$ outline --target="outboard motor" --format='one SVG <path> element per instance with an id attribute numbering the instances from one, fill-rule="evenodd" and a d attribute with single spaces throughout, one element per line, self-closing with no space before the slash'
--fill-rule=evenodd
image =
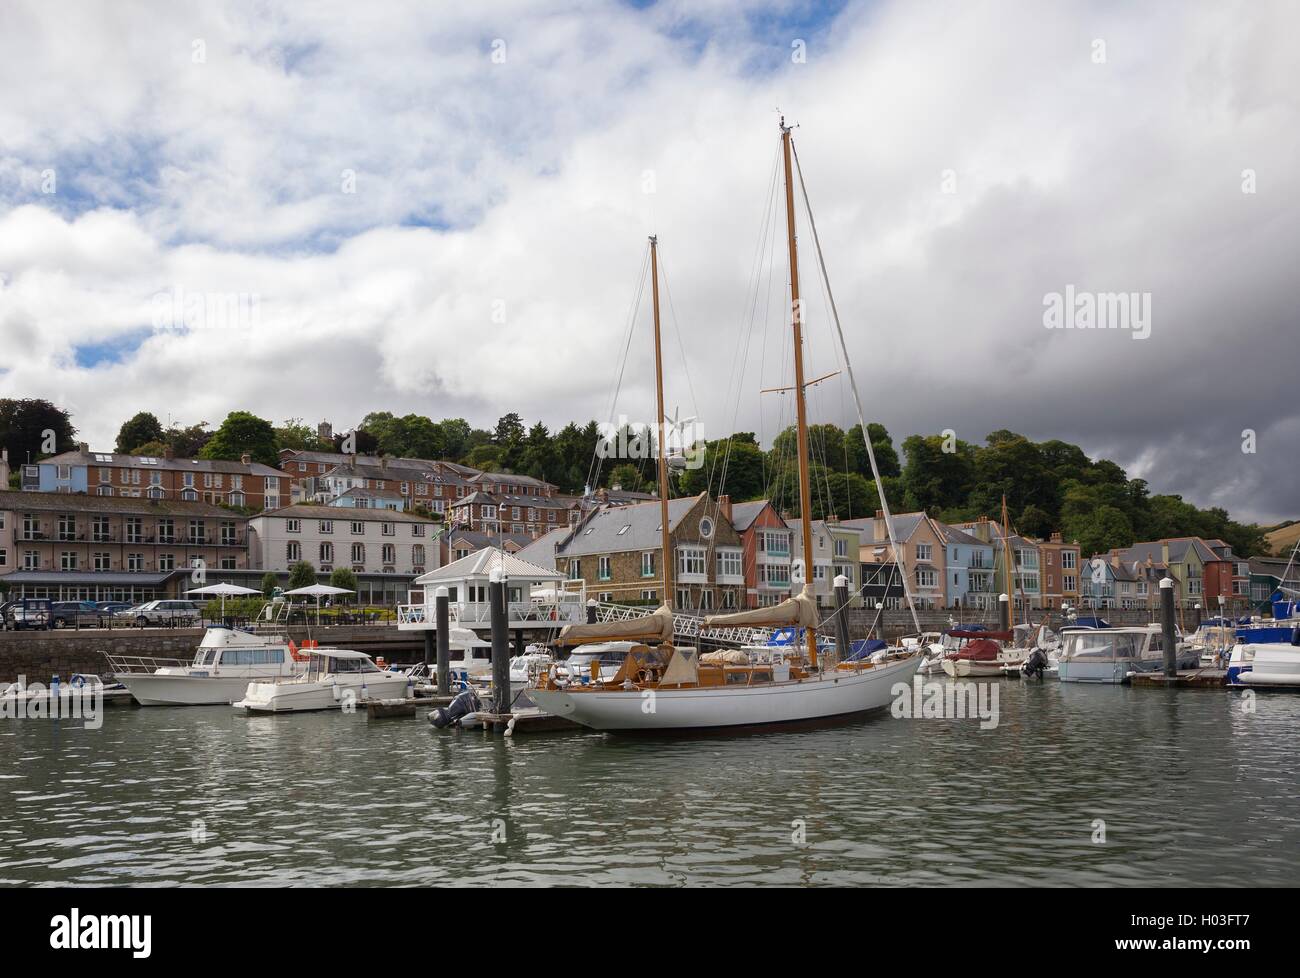
<path id="1" fill-rule="evenodd" d="M 481 702 L 472 689 L 461 693 L 455 697 L 447 707 L 434 709 L 429 715 L 430 723 L 436 728 L 441 729 L 454 724 L 467 715 L 481 709 Z"/>
<path id="2" fill-rule="evenodd" d="M 1042 648 L 1035 647 L 1026 660 L 1022 667 L 1022 674 L 1028 678 L 1042 678 L 1048 665 L 1048 657 Z"/>

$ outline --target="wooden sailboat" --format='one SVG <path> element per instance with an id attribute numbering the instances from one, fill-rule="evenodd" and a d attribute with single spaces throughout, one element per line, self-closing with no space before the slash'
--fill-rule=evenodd
<path id="1" fill-rule="evenodd" d="M 805 651 L 774 648 L 742 663 L 701 663 L 695 650 L 672 647 L 671 570 L 662 368 L 659 338 L 657 239 L 650 238 L 660 447 L 659 464 L 663 558 L 664 604 L 651 616 L 626 621 L 566 626 L 558 640 L 563 643 L 620 638 L 659 643 L 659 647 L 630 652 L 618 674 L 608 681 L 561 686 L 552 676 L 529 694 L 542 709 L 596 729 L 640 731 L 724 728 L 814 721 L 880 709 L 891 703 L 895 683 L 909 684 L 922 659 L 916 652 L 901 653 L 877 662 L 819 663 L 816 636 L 819 614 L 811 590 L 812 562 L 810 473 L 792 165 L 791 129 L 781 122 L 790 271 L 801 514 L 804 523 L 802 592 L 774 606 L 705 618 L 704 629 L 739 626 L 803 628 L 806 638 Z"/>

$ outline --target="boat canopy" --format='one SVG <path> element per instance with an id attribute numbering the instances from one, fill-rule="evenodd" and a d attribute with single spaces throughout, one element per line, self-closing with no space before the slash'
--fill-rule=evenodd
<path id="1" fill-rule="evenodd" d="M 865 661 L 876 652 L 888 648 L 888 644 L 882 640 L 876 639 L 861 639 L 851 642 L 851 652 L 845 661 L 850 662 Z"/>
<path id="2" fill-rule="evenodd" d="M 606 622 L 573 624 L 566 625 L 561 631 L 556 644 L 567 645 L 601 641 L 618 640 L 665 643 L 671 642 L 673 634 L 673 619 L 671 609 L 664 604 L 650 615 Z"/>
<path id="3" fill-rule="evenodd" d="M 720 615 L 707 616 L 702 624 L 705 630 L 739 626 L 766 627 L 783 627 L 800 626 L 814 628 L 818 625 L 820 618 L 814 598 L 806 590 L 802 590 L 799 594 L 771 606 Z"/>
<path id="4" fill-rule="evenodd" d="M 1104 618 L 1093 616 L 1080 616 L 1062 628 L 1090 628 L 1095 629 L 1113 627 Z"/>
<path id="5" fill-rule="evenodd" d="M 959 639 L 984 639 L 996 641 L 1012 641 L 1014 632 L 1009 631 L 997 631 L 962 629 L 950 629 L 944 633 L 951 637 Z"/>

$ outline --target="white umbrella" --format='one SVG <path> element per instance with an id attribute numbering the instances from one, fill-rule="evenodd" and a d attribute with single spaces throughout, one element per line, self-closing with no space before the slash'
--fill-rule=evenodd
<path id="1" fill-rule="evenodd" d="M 320 597 L 345 594 L 355 594 L 352 590 L 317 583 L 312 585 L 283 592 L 287 596 L 294 595 L 315 596 L 318 615 L 317 617 L 319 625 Z"/>
<path id="2" fill-rule="evenodd" d="M 199 588 L 188 590 L 186 595 L 218 595 L 221 599 L 221 613 L 224 618 L 224 604 L 226 596 L 239 596 L 261 594 L 259 590 L 223 582 Z"/>

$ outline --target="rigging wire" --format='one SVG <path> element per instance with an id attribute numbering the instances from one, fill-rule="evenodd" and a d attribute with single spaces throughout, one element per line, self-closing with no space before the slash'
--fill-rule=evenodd
<path id="1" fill-rule="evenodd" d="M 887 533 L 896 562 L 902 559 L 895 537 L 891 512 L 889 508 L 875 456 L 867 430 L 867 426 L 841 323 L 830 286 L 829 279 L 797 151 L 791 138 L 794 160 L 820 270 L 829 301 L 845 369 L 851 387 L 867 453 L 881 502 Z M 906 572 L 902 576 L 905 597 L 917 632 L 921 630 Z"/>

